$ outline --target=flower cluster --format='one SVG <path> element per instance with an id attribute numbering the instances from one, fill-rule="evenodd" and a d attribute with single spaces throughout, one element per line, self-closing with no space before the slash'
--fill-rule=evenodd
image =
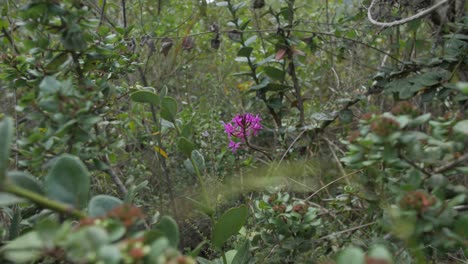
<path id="1" fill-rule="evenodd" d="M 258 115 L 254 115 L 249 113 L 239 114 L 234 117 L 231 122 L 227 123 L 223 123 L 224 127 L 229 139 L 229 144 L 228 146 L 234 154 L 241 145 L 241 142 L 245 142 L 248 137 L 255 136 L 263 128 L 260 123 L 262 119 Z M 240 139 L 241 141 L 235 140 Z"/>

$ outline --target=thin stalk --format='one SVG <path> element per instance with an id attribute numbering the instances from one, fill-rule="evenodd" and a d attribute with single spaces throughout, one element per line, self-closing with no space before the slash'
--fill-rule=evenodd
<path id="1" fill-rule="evenodd" d="M 83 212 L 72 207 L 68 205 L 57 201 L 51 200 L 41 195 L 11 183 L 6 183 L 3 189 L 3 191 L 7 192 L 28 200 L 36 204 L 41 206 L 63 214 L 70 215 L 77 218 L 85 218 L 86 214 Z"/>
<path id="2" fill-rule="evenodd" d="M 205 188 L 205 185 L 200 171 L 198 167 L 193 158 L 190 158 L 190 161 L 194 169 L 199 183 L 202 191 L 203 199 L 205 200 L 204 202 L 208 203 L 208 204 L 211 208 L 211 203 L 209 199 L 208 198 L 208 194 Z M 214 219 L 212 219 L 213 221 L 214 224 Z"/>

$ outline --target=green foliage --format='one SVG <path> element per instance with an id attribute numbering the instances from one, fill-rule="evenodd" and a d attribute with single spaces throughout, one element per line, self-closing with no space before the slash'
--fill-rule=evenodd
<path id="1" fill-rule="evenodd" d="M 344 263 L 450 263 L 466 261 L 467 227 L 467 112 L 467 18 L 455 1 L 449 1 L 452 6 L 395 27 L 380 28 L 367 23 L 367 10 L 379 21 L 397 20 L 428 9 L 430 1 L 380 1 L 379 8 L 364 9 L 355 1 L 255 0 L 203 1 L 74 1 L 6 1 L 0 8 L 0 82 L 0 263 L 195 263 L 262 263 Z M 263 119 L 257 136 L 240 142 L 253 151 L 230 152 L 222 124 L 241 113 L 254 113 Z M 192 253 L 187 257 L 178 249 Z M 455 10 L 444 16 L 444 10 Z"/>
<path id="2" fill-rule="evenodd" d="M 280 263 L 283 259 L 292 260 L 296 260 L 300 259 L 300 255 L 312 247 L 313 239 L 317 233 L 317 229 L 321 226 L 321 219 L 317 216 L 318 210 L 309 204 L 307 201 L 298 199 L 295 202 L 288 193 L 278 192 L 271 195 L 265 195 L 260 199 L 255 201 L 255 224 L 252 228 L 251 240 L 253 245 L 257 251 L 254 255 L 257 261 L 267 258 L 273 263 Z"/>
<path id="3" fill-rule="evenodd" d="M 68 204 L 77 208 L 84 208 L 86 205 L 89 198 L 90 180 L 90 175 L 85 165 L 80 160 L 73 156 L 69 155 L 63 155 L 58 157 L 45 179 L 45 188 L 47 196 L 51 198 Z"/>
<path id="4" fill-rule="evenodd" d="M 122 205 L 122 201 L 119 199 L 115 197 L 106 195 L 95 195 L 89 202 L 88 209 L 88 213 L 90 217 L 97 217 L 106 215 L 108 212 L 117 207 L 121 205 Z"/>
<path id="5" fill-rule="evenodd" d="M 8 168 L 9 160 L 10 147 L 12 139 L 13 133 L 13 122 L 11 118 L 6 118 L 0 122 L 0 156 L 0 181 L 4 181 L 4 180 L 6 176 L 6 172 Z"/>
<path id="6" fill-rule="evenodd" d="M 225 212 L 216 222 L 214 226 L 212 237 L 212 243 L 216 248 L 221 248 L 228 239 L 233 236 L 236 235 L 245 223 L 247 219 L 248 214 L 248 210 L 247 206 L 243 205 L 243 206 L 232 208 Z"/>

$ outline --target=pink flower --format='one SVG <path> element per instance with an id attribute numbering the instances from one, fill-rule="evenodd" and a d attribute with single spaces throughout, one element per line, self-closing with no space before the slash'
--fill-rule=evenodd
<path id="1" fill-rule="evenodd" d="M 231 140 L 229 143 L 228 147 L 230 148 L 233 153 L 235 153 L 238 148 L 240 148 L 240 144 L 242 143 L 238 142 L 235 142 Z"/>
<path id="2" fill-rule="evenodd" d="M 241 142 L 236 142 L 231 140 L 232 137 L 240 139 L 241 141 L 245 141 L 247 137 L 254 136 L 258 134 L 258 133 L 263 127 L 260 122 L 262 121 L 259 115 L 254 115 L 250 113 L 246 113 L 244 114 L 239 114 L 234 117 L 229 123 L 223 123 L 223 125 L 230 141 L 228 146 L 234 153 L 240 146 Z"/>

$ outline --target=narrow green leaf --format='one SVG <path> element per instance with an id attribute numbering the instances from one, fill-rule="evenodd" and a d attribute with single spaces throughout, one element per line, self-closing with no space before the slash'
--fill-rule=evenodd
<path id="1" fill-rule="evenodd" d="M 107 195 L 95 195 L 90 201 L 88 207 L 88 212 L 89 216 L 93 217 L 97 217 L 102 216 L 106 214 L 113 209 L 123 204 L 123 202 L 119 199 L 115 197 Z"/>
<path id="2" fill-rule="evenodd" d="M 205 240 L 203 241 L 196 246 L 195 249 L 194 249 L 187 254 L 187 255 L 192 257 L 195 258 L 198 256 L 205 245 L 209 243 L 207 242 L 209 241 Z"/>
<path id="3" fill-rule="evenodd" d="M 45 179 L 45 187 L 47 196 L 53 199 L 69 204 L 74 207 L 79 208 L 84 208 L 87 204 L 90 185 L 90 175 L 85 165 L 75 156 L 64 154 L 57 159 Z"/>
<path id="4" fill-rule="evenodd" d="M 130 97 L 133 101 L 143 103 L 147 103 L 151 104 L 155 106 L 159 106 L 160 102 L 160 99 L 158 95 L 152 92 L 148 91 L 136 91 L 131 94 Z"/>
<path id="5" fill-rule="evenodd" d="M 13 121 L 10 117 L 6 117 L 1 123 L 0 121 L 0 188 L 3 184 L 3 180 L 4 181 L 9 162 L 10 148 L 12 140 L 14 127 L 13 129 Z"/>
<path id="6" fill-rule="evenodd" d="M 253 43 L 254 43 L 257 38 L 257 35 L 253 35 L 253 36 L 247 39 L 244 44 L 247 46 L 249 46 Z"/>
<path id="7" fill-rule="evenodd" d="M 244 30 L 249 24 L 251 21 L 251 19 L 249 19 L 247 20 L 241 24 L 239 28 L 240 30 Z"/>
<path id="8" fill-rule="evenodd" d="M 248 207 L 245 205 L 239 206 L 241 207 L 232 208 L 222 215 L 215 225 L 213 230 L 212 239 L 212 243 L 216 248 L 221 248 L 228 239 L 234 235 L 236 235 L 245 223 L 247 218 L 248 212 Z"/>

